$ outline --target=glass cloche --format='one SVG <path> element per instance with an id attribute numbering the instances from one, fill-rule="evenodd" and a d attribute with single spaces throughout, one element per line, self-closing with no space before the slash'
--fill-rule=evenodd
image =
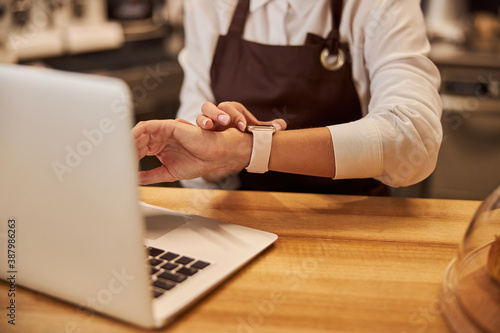
<path id="1" fill-rule="evenodd" d="M 453 259 L 446 271 L 443 282 L 440 300 L 441 309 L 449 327 L 456 332 L 500 332 L 500 186 L 488 196 L 478 209 L 473 218 L 460 245 L 457 257 Z"/>

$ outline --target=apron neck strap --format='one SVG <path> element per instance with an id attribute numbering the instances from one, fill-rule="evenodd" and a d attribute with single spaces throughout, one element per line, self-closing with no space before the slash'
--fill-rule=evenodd
<path id="1" fill-rule="evenodd" d="M 339 31 L 340 23 L 342 14 L 343 0 L 330 0 L 330 4 L 332 16 L 332 31 Z"/>
<path id="2" fill-rule="evenodd" d="M 237 37 L 242 38 L 247 17 L 249 12 L 250 4 L 250 0 L 239 0 L 230 25 L 227 35 L 233 37 Z"/>
<path id="3" fill-rule="evenodd" d="M 327 38 L 327 42 L 330 54 L 337 54 L 339 45 L 340 36 L 339 29 L 341 20 L 343 5 L 343 0 L 330 0 L 330 4 L 332 19 L 332 29 L 329 34 Z"/>

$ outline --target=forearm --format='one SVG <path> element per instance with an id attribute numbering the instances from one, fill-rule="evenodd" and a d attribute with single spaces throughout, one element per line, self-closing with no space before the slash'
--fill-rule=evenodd
<path id="1" fill-rule="evenodd" d="M 277 131 L 273 136 L 269 166 L 269 170 L 281 172 L 332 178 L 335 176 L 335 165 L 332 140 L 330 132 L 326 126 L 319 128 L 315 128 L 295 130 Z M 253 143 L 252 134 L 245 132 L 243 133 L 233 128 L 217 133 L 220 150 L 218 150 L 217 155 L 227 167 L 237 169 L 242 169 L 249 164 Z"/>
<path id="2" fill-rule="evenodd" d="M 330 131 L 325 127 L 315 128 L 297 130 L 279 131 L 274 134 L 273 139 L 269 167 L 270 170 L 275 171 L 333 178 L 335 175 L 335 164 L 332 141 Z"/>

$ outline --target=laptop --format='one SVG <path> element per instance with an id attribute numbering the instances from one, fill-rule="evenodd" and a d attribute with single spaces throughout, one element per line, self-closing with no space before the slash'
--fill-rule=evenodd
<path id="1" fill-rule="evenodd" d="M 0 64 L 0 262 L 0 277 L 16 284 L 74 304 L 80 310 L 99 313 L 146 328 L 161 328 L 268 247 L 278 238 L 275 234 L 141 203 L 138 196 L 136 155 L 130 130 L 133 124 L 133 110 L 129 88 L 121 80 L 93 75 L 72 73 L 27 66 Z"/>

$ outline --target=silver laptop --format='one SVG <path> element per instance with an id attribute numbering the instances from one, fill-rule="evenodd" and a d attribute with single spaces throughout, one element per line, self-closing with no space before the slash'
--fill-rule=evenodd
<path id="1" fill-rule="evenodd" d="M 137 164 L 130 130 L 132 126 L 132 104 L 128 87 L 121 81 L 116 79 L 15 65 L 2 64 L 0 68 L 0 249 L 0 275 L 3 279 L 75 304 L 78 309 L 100 313 L 147 328 L 160 327 L 170 322 L 180 313 L 274 242 L 278 237 L 271 233 L 138 203 Z"/>

